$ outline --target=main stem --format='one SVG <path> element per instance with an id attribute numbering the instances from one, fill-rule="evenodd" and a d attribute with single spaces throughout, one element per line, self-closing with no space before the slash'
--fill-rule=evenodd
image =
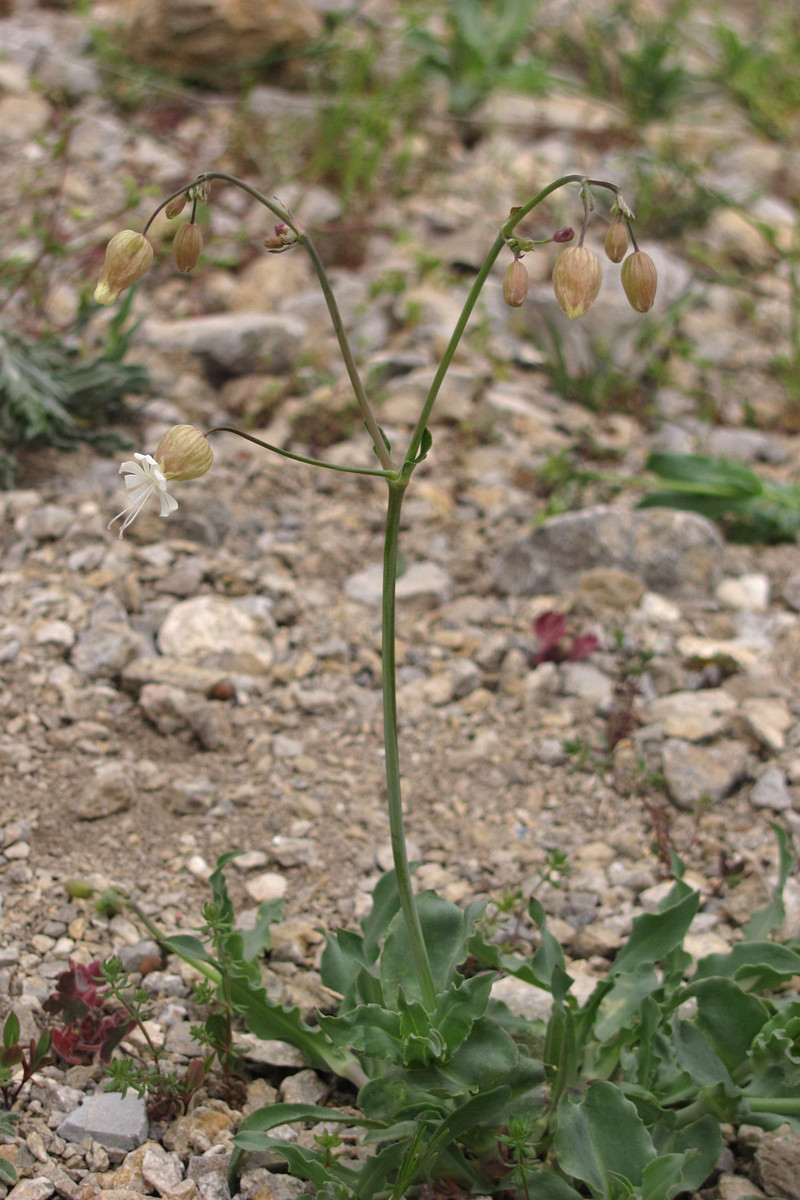
<path id="1" fill-rule="evenodd" d="M 382 683 L 385 756 L 385 770 L 392 853 L 401 908 L 404 917 L 413 960 L 424 1006 L 430 1012 L 435 1008 L 436 992 L 418 912 L 415 904 L 405 839 L 400 778 L 396 689 L 396 585 L 400 516 L 406 485 L 390 481 L 384 545 L 382 609 Z"/>

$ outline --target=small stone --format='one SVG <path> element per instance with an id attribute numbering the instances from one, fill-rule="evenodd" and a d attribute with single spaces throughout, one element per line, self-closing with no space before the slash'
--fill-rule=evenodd
<path id="1" fill-rule="evenodd" d="M 762 746 L 768 750 L 776 753 L 784 749 L 786 742 L 786 735 L 792 726 L 794 720 L 791 711 L 785 701 L 778 699 L 755 697 L 743 699 L 741 707 L 747 726 Z"/>
<path id="2" fill-rule="evenodd" d="M 31 1179 L 22 1179 L 8 1192 L 9 1200 L 47 1200 L 54 1195 L 56 1189 L 54 1183 L 42 1176 Z"/>
<path id="3" fill-rule="evenodd" d="M 731 609 L 763 612 L 767 610 L 769 602 L 770 588 L 769 578 L 762 574 L 752 574 L 724 580 L 716 587 L 716 596 L 720 603 Z"/>
<path id="4" fill-rule="evenodd" d="M 135 802 L 137 793 L 132 767 L 122 762 L 107 762 L 97 765 L 88 783 L 73 805 L 73 810 L 78 819 L 87 821 L 100 819 L 130 809 Z"/>
<path id="5" fill-rule="evenodd" d="M 329 1091 L 329 1086 L 320 1079 L 316 1072 L 310 1069 L 304 1069 L 286 1077 L 280 1086 L 279 1093 L 281 1101 L 288 1103 L 320 1104 Z"/>
<path id="6" fill-rule="evenodd" d="M 227 1181 L 227 1173 L 229 1154 L 212 1153 L 201 1156 L 193 1155 L 189 1157 L 187 1168 L 187 1179 L 192 1179 L 197 1185 L 198 1200 L 230 1200 L 231 1193 Z"/>
<path id="7" fill-rule="evenodd" d="M 788 1200 L 800 1200 L 800 1134 L 794 1132 L 787 1126 L 782 1126 L 766 1135 L 756 1150 L 755 1159 L 760 1183 L 768 1195 L 773 1196 L 777 1195 Z"/>
<path id="8" fill-rule="evenodd" d="M 736 709 L 736 702 L 730 694 L 721 688 L 688 692 L 678 692 L 656 699 L 649 704 L 646 711 L 647 721 L 660 723 L 666 736 L 682 738 L 692 742 L 704 741 L 719 735 L 726 727 L 729 714 Z"/>
<path id="9" fill-rule="evenodd" d="M 259 903 L 263 901 L 283 898 L 286 893 L 288 886 L 287 880 L 283 876 L 273 872 L 266 872 L 245 880 L 244 887 L 251 899 Z"/>
<path id="10" fill-rule="evenodd" d="M 698 746 L 681 739 L 671 739 L 665 745 L 663 751 L 663 765 L 669 794 L 676 807 L 690 811 L 705 799 L 715 802 L 729 795 L 745 778 L 750 768 L 750 755 L 745 745 L 735 741 L 723 741 L 710 746 Z"/>
<path id="11" fill-rule="evenodd" d="M 751 790 L 750 801 L 754 808 L 763 808 L 778 812 L 793 808 L 793 800 L 786 783 L 786 778 L 783 771 L 777 767 L 770 767 L 759 777 Z"/>
<path id="12" fill-rule="evenodd" d="M 77 670 L 91 679 L 117 676 L 137 655 L 141 649 L 141 643 L 138 635 L 126 625 L 117 622 L 107 624 L 103 623 L 97 624 L 79 633 L 77 643 L 73 646 L 70 658 L 73 665 Z"/>
<path id="13" fill-rule="evenodd" d="M 141 1168 L 143 1179 L 162 1196 L 173 1197 L 175 1188 L 183 1181 L 183 1169 L 180 1159 L 174 1152 L 170 1153 L 157 1144 L 149 1144 L 142 1159 Z"/>
<path id="14" fill-rule="evenodd" d="M 432 600 L 449 600 L 454 586 L 448 573 L 435 563 L 429 562 L 420 562 L 411 565 L 397 581 L 396 592 L 398 600 L 426 597 Z M 381 566 L 374 566 L 350 576 L 345 582 L 344 587 L 345 592 L 350 598 L 369 605 L 377 605 L 381 603 L 383 574 Z"/>
<path id="15" fill-rule="evenodd" d="M 763 1191 L 745 1176 L 722 1174 L 717 1183 L 717 1188 L 719 1200 L 757 1200 L 764 1195 Z"/>

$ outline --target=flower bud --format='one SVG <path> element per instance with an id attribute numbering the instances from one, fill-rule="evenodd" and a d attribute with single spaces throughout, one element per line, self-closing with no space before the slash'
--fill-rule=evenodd
<path id="1" fill-rule="evenodd" d="M 167 480 L 184 481 L 202 476 L 208 471 L 213 461 L 213 453 L 205 436 L 197 429 L 190 425 L 179 425 L 171 428 L 162 436 L 157 445 L 153 457 L 159 468 Z"/>
<path id="2" fill-rule="evenodd" d="M 187 197 L 186 193 L 181 193 L 168 202 L 165 208 L 165 214 L 168 219 L 172 219 L 176 217 L 182 212 L 186 205 L 187 201 Z"/>
<path id="3" fill-rule="evenodd" d="M 655 265 L 650 256 L 641 251 L 635 251 L 626 258 L 621 268 L 621 280 L 628 301 L 635 310 L 642 313 L 649 311 L 653 306 L 657 287 L 657 273 Z"/>
<path id="4" fill-rule="evenodd" d="M 553 234 L 552 241 L 556 243 L 563 243 L 572 241 L 574 237 L 574 229 L 568 226 L 560 228 Z"/>
<path id="5" fill-rule="evenodd" d="M 622 261 L 628 249 L 628 236 L 627 229 L 622 221 L 617 220 L 610 225 L 607 231 L 604 244 L 605 255 L 613 262 L 618 263 Z"/>
<path id="6" fill-rule="evenodd" d="M 149 269 L 153 261 L 153 248 L 144 235 L 129 230 L 125 230 L 113 236 L 107 247 L 103 267 L 94 295 L 95 301 L 101 304 L 109 305 L 115 302 L 120 292 L 137 282 Z"/>
<path id="7" fill-rule="evenodd" d="M 562 309 L 571 320 L 584 315 L 592 305 L 598 294 L 602 281 L 602 268 L 598 257 L 583 246 L 574 246 L 561 251 L 553 272 L 553 285 L 556 298 Z"/>
<path id="8" fill-rule="evenodd" d="M 523 263 L 518 259 L 514 259 L 507 267 L 503 280 L 503 296 L 506 304 L 512 307 L 519 307 L 523 304 L 529 288 L 529 278 L 527 270 Z"/>
<path id="9" fill-rule="evenodd" d="M 202 232 L 196 223 L 191 222 L 184 225 L 177 231 L 173 243 L 173 248 L 176 264 L 179 270 L 183 272 L 189 272 L 196 266 L 203 244 Z"/>

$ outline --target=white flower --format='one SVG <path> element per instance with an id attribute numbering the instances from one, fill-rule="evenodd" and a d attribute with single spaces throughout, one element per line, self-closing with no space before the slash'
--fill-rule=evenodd
<path id="1" fill-rule="evenodd" d="M 127 460 L 120 465 L 120 473 L 125 476 L 125 484 L 130 494 L 128 505 L 109 524 L 109 529 L 119 518 L 126 517 L 118 532 L 121 539 L 125 530 L 139 514 L 150 496 L 156 495 L 160 503 L 160 516 L 165 517 L 178 508 L 178 503 L 167 491 L 167 478 L 153 455 L 135 453 L 134 458 L 139 461 Z"/>

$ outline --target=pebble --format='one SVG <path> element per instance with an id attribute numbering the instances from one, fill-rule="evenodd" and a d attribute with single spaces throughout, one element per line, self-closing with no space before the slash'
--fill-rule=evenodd
<path id="1" fill-rule="evenodd" d="M 678 808 L 691 810 L 704 801 L 717 802 L 728 796 L 746 777 L 751 768 L 751 757 L 746 744 L 734 741 L 721 741 L 709 746 L 701 746 L 676 738 L 666 742 L 663 749 L 663 767 L 670 798 Z"/>
<path id="2" fill-rule="evenodd" d="M 787 786 L 785 774 L 779 767 L 770 767 L 759 776 L 750 792 L 750 803 L 756 808 L 763 808 L 778 812 L 793 808 L 793 798 Z"/>

